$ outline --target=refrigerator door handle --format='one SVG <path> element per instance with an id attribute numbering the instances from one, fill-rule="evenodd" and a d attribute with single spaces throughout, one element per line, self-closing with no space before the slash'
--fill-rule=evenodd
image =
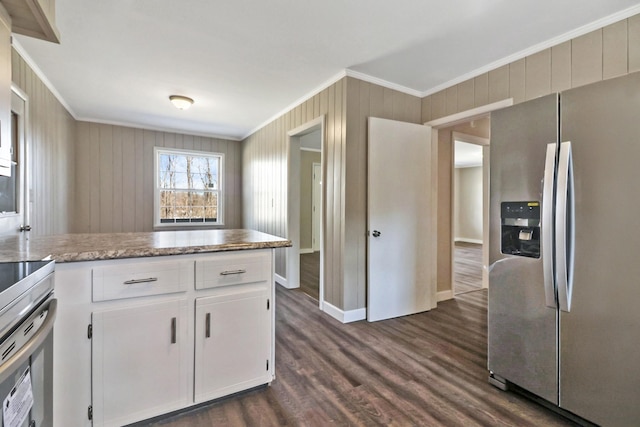
<path id="1" fill-rule="evenodd" d="M 541 226 L 542 230 L 541 240 L 541 244 L 543 263 L 544 288 L 545 294 L 545 302 L 548 307 L 557 308 L 556 295 L 554 284 L 554 241 L 553 241 L 555 222 L 554 221 L 554 197 L 557 144 L 553 143 L 547 145 L 545 168 L 543 181 L 542 210 Z"/>
<path id="2" fill-rule="evenodd" d="M 573 165 L 572 159 L 571 142 L 562 142 L 560 148 L 557 183 L 555 228 L 556 232 L 556 260 L 556 279 L 558 290 L 558 300 L 560 311 L 570 312 L 573 284 L 575 223 Z"/>

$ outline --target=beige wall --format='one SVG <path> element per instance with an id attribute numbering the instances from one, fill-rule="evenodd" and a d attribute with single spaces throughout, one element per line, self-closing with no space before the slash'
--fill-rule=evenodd
<path id="1" fill-rule="evenodd" d="M 482 222 L 483 216 L 483 174 L 482 167 L 455 168 L 454 192 L 455 196 L 454 225 L 454 240 L 471 241 L 482 241 L 483 237 L 483 226 Z"/>
<path id="2" fill-rule="evenodd" d="M 76 221 L 72 231 L 84 233 L 153 231 L 154 177 L 154 147 L 180 148 L 225 153 L 224 188 L 224 228 L 240 228 L 242 223 L 241 212 L 241 173 L 240 142 L 157 131 L 86 122 L 78 122 L 76 146 L 76 198 L 75 202 Z"/>
<path id="3" fill-rule="evenodd" d="M 313 249 L 313 225 L 312 221 L 313 185 L 313 163 L 321 163 L 321 153 L 317 152 L 302 150 L 301 155 L 300 182 L 300 250 Z"/>
<path id="4" fill-rule="evenodd" d="M 30 156 L 32 200 L 31 220 L 32 234 L 39 235 L 47 235 L 65 233 L 72 230 L 75 220 L 74 210 L 75 180 L 74 143 L 76 132 L 76 123 L 73 118 L 16 51 L 12 49 L 12 81 L 27 94 L 29 105 L 29 120 L 27 135 L 30 145 Z"/>

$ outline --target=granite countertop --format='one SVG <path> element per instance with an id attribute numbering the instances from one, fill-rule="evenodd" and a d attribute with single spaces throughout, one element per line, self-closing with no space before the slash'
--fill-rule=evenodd
<path id="1" fill-rule="evenodd" d="M 227 229 L 223 230 L 199 230 L 120 233 L 82 234 L 70 234 L 46 236 L 34 236 L 27 239 L 23 236 L 0 237 L 0 262 L 52 259 L 58 262 L 70 262 L 156 256 L 190 254 L 226 251 L 286 247 L 292 246 L 289 240 L 253 230 L 239 229 Z"/>

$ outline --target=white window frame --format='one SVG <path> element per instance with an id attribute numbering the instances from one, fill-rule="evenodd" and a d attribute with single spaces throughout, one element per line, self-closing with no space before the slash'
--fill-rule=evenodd
<path id="1" fill-rule="evenodd" d="M 225 193 L 224 184 L 224 177 L 225 157 L 224 153 L 162 147 L 154 147 L 154 228 L 192 228 L 194 227 L 207 228 L 215 227 L 224 225 L 224 197 Z M 213 222 L 180 222 L 162 223 L 160 220 L 160 193 L 159 158 L 161 154 L 190 155 L 196 157 L 215 157 L 219 158 L 218 182 L 218 188 L 216 191 L 218 194 L 217 221 Z"/>

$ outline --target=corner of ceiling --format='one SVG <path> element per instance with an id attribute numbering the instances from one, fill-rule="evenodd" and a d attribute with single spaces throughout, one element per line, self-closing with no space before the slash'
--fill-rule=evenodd
<path id="1" fill-rule="evenodd" d="M 80 120 L 75 112 L 45 75 L 35 62 L 29 55 L 15 37 L 12 37 L 11 45 L 37 76 L 71 115 L 76 120 Z"/>

